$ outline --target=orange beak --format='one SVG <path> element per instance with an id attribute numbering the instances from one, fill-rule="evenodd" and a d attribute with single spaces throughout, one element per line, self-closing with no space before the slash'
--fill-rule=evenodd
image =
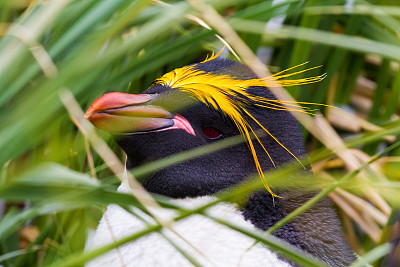
<path id="1" fill-rule="evenodd" d="M 114 92 L 106 94 L 95 100 L 86 112 L 85 117 L 94 125 L 98 128 L 114 134 L 127 134 L 153 132 L 171 129 L 182 129 L 195 136 L 194 131 L 189 122 L 181 116 L 170 112 L 158 106 L 150 105 L 153 101 L 159 95 L 155 94 L 131 94 Z"/>

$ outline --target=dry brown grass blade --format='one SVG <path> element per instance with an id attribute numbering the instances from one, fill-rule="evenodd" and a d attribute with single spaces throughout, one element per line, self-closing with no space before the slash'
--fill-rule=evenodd
<path id="1" fill-rule="evenodd" d="M 354 224 L 353 224 L 351 219 L 344 211 L 340 210 L 339 209 L 339 213 L 342 219 L 343 227 L 346 238 L 353 249 L 355 253 L 356 251 L 359 255 L 361 246 L 358 238 L 356 234 L 356 232 L 354 228 Z"/>
<path id="2" fill-rule="evenodd" d="M 325 178 L 330 181 L 335 181 L 335 179 L 327 173 L 323 171 L 331 168 L 340 168 L 344 167 L 344 162 L 339 158 L 330 158 L 319 162 L 313 165 L 313 170 L 315 174 L 319 174 L 321 177 Z M 385 158 L 383 158 L 369 165 L 369 172 L 364 172 L 358 176 L 359 181 L 361 180 L 372 181 L 377 179 L 382 182 L 388 182 L 387 178 L 383 174 L 383 170 L 382 172 L 381 165 L 385 162 Z M 379 210 L 367 202 L 370 207 L 372 207 L 379 212 L 379 216 L 377 213 L 373 213 L 372 218 L 373 217 L 383 226 L 386 222 L 389 215 L 391 211 L 390 205 L 389 207 L 386 202 L 381 203 L 381 205 L 377 206 L 382 210 Z M 357 149 L 351 149 L 354 155 L 362 162 L 366 162 L 370 161 L 371 157 L 365 153 Z M 355 199 L 356 196 L 352 195 L 353 197 L 346 199 L 355 201 L 353 204 L 357 203 L 363 205 L 359 201 Z M 365 192 L 370 192 L 370 187 L 366 187 Z M 358 197 L 356 197 L 360 200 L 365 201 Z M 371 175 L 374 175 L 373 179 L 372 180 Z M 349 193 L 343 190 L 343 192 Z"/>
<path id="3" fill-rule="evenodd" d="M 333 192 L 329 194 L 329 196 L 349 217 L 353 219 L 368 236 L 375 242 L 379 242 L 382 232 L 376 224 L 371 220 L 370 220 L 365 216 L 361 216 L 351 205 L 335 192 Z"/>
<path id="4" fill-rule="evenodd" d="M 321 117 L 316 117 L 316 122 L 320 125 L 319 129 L 324 133 L 322 137 L 326 138 L 324 144 L 329 148 L 333 150 L 344 162 L 347 168 L 351 171 L 356 169 L 360 167 L 362 161 L 360 162 L 352 150 L 346 149 L 344 144 L 342 140 L 332 128 L 326 120 Z M 369 199 L 376 205 L 386 214 L 390 214 L 391 210 L 390 206 L 386 202 L 374 189 L 368 187 L 364 192 Z M 365 171 L 361 171 L 357 177 L 366 177 Z M 334 149 L 336 148 L 340 148 L 340 150 Z"/>
<path id="5" fill-rule="evenodd" d="M 342 168 L 344 167 L 344 163 L 342 159 L 340 158 L 335 158 L 329 157 L 331 158 L 327 158 L 315 163 L 312 165 L 312 169 L 313 173 L 317 174 L 325 170 L 335 168 Z"/>
<path id="6" fill-rule="evenodd" d="M 389 157 L 384 157 L 377 160 L 380 164 L 391 163 L 399 163 L 400 161 L 400 156 L 387 156 Z"/>
<path id="7" fill-rule="evenodd" d="M 357 116 L 354 114 L 349 113 L 342 109 L 332 108 L 328 108 L 327 111 L 327 118 L 329 122 L 330 123 L 337 128 L 350 132 L 356 133 L 361 131 L 362 127 L 360 122 Z"/>
<path id="8" fill-rule="evenodd" d="M 369 170 L 368 177 L 373 176 L 373 178 L 383 182 L 387 182 L 388 180 L 384 174 L 379 160 L 369 165 Z M 361 150 L 357 149 L 352 149 L 355 156 L 357 156 L 361 161 L 366 162 L 367 162 L 371 160 L 371 156 Z M 366 177 L 367 179 L 369 178 L 367 177 Z"/>
<path id="9" fill-rule="evenodd" d="M 373 105 L 373 101 L 369 98 L 359 94 L 353 94 L 350 99 L 350 101 L 351 105 L 355 107 L 357 110 L 363 114 L 368 114 L 371 109 Z"/>
<path id="10" fill-rule="evenodd" d="M 361 212 L 366 213 L 367 213 L 377 222 L 382 226 L 385 226 L 387 222 L 388 218 L 388 216 L 384 214 L 365 200 L 346 191 L 341 189 L 336 189 L 335 192 L 336 192 L 345 199 L 353 206 Z"/>
<path id="11" fill-rule="evenodd" d="M 328 107 L 327 110 L 327 120 L 335 127 L 345 131 L 357 133 L 363 130 L 368 131 L 381 131 L 384 129 L 366 120 L 372 106 L 372 99 L 375 95 L 376 82 L 370 80 L 360 76 L 356 82 L 355 89 L 352 95 L 353 104 L 361 110 L 365 112 L 361 113 L 354 110 L 352 113 L 347 110 L 343 109 Z M 328 95 L 328 104 L 333 106 L 338 77 L 338 75 L 335 75 L 329 88 Z M 386 136 L 382 138 L 391 143 L 395 142 L 396 138 L 395 136 Z M 347 106 L 348 108 L 352 109 L 351 107 Z"/>
<path id="12" fill-rule="evenodd" d="M 205 21 L 196 16 L 188 14 L 189 15 L 185 15 L 186 18 L 196 23 L 202 27 L 206 29 L 211 31 L 212 29 Z M 214 36 L 222 42 L 220 43 L 223 43 L 225 47 L 227 47 L 230 52 L 237 58 L 237 60 L 241 61 L 240 57 L 238 56 L 234 50 L 229 44 L 226 40 L 223 39 L 220 35 L 216 34 Z M 153 4 L 158 5 L 164 7 L 169 7 L 172 5 L 159 0 L 152 0 Z"/>
<path id="13" fill-rule="evenodd" d="M 334 192 L 335 196 L 329 195 L 333 201 L 339 200 L 342 202 L 337 204 L 342 206 L 347 205 L 346 213 L 350 211 L 355 211 L 359 213 L 359 216 L 363 217 L 368 224 L 373 225 L 372 228 L 376 226 L 375 222 L 382 226 L 385 226 L 388 220 L 388 216 L 367 201 L 340 188 L 336 188 Z M 329 173 L 325 172 L 319 173 L 320 177 L 325 179 L 329 181 L 336 181 L 334 177 L 332 177 Z M 356 217 L 352 214 L 348 214 L 352 218 Z"/>
<path id="14" fill-rule="evenodd" d="M 21 25 L 15 24 L 11 24 L 6 28 L 10 29 L 3 34 L 6 35 L 10 35 L 15 37 L 25 44 L 28 48 L 28 49 L 32 54 L 35 59 L 45 75 L 50 78 L 54 78 L 58 75 L 58 70 L 56 66 L 44 47 L 39 43 L 37 42 L 35 37 L 30 29 Z"/>
<path id="15" fill-rule="evenodd" d="M 374 97 L 377 85 L 377 83 L 365 77 L 361 76 L 359 76 L 356 81 L 356 82 L 353 94 L 357 94 L 370 98 L 370 99 Z"/>
<path id="16" fill-rule="evenodd" d="M 27 27 L 14 23 L 10 26 L 5 34 L 14 36 L 24 44 L 12 43 L 3 50 L 9 53 L 3 53 L 0 63 L 0 73 L 4 72 L 12 63 L 20 52 L 26 49 L 24 45 L 27 45 L 43 70 L 46 76 L 54 78 L 57 72 L 52 63 L 52 61 L 43 47 L 37 42 L 37 38 L 42 34 L 57 16 L 72 0 L 60 0 L 56 1 L 49 1 L 45 8 L 43 8 L 33 14 L 30 21 L 35 21 Z M 9 47 L 13 45 L 13 50 Z"/>
<path id="17" fill-rule="evenodd" d="M 87 138 L 84 138 L 85 148 L 87 159 L 87 160 L 90 170 L 92 178 L 96 180 L 98 179 L 95 169 L 95 167 L 92 153 L 91 151 L 89 142 Z M 104 218 L 109 232 L 111 236 L 113 242 L 117 241 L 115 234 L 113 230 L 109 221 L 109 219 L 106 213 L 106 208 L 104 207 L 102 208 L 103 216 Z M 126 267 L 126 265 L 122 255 L 119 247 L 117 247 L 116 250 L 121 266 Z"/>
<path id="18" fill-rule="evenodd" d="M 88 164 L 90 169 L 91 175 L 93 179 L 97 179 L 93 157 L 88 140 L 85 138 L 84 137 L 85 147 L 86 155 Z"/>
<path id="19" fill-rule="evenodd" d="M 19 230 L 19 248 L 21 249 L 25 249 L 29 247 L 36 239 L 39 235 L 39 228 L 36 226 L 26 225 Z"/>
<path id="20" fill-rule="evenodd" d="M 374 203 L 385 215 L 389 216 L 393 210 L 389 205 L 376 190 L 370 187 L 368 187 L 363 191 L 369 199 L 374 202 Z M 368 180 L 372 180 L 371 175 L 374 175 L 374 178 L 384 182 L 387 181 L 386 177 L 382 173 L 379 167 L 376 163 L 374 164 L 370 164 L 369 168 L 369 172 L 364 171 L 360 173 L 357 177 L 360 179 Z M 357 149 L 352 149 L 354 155 L 362 162 L 367 162 L 372 158 L 362 151 Z"/>

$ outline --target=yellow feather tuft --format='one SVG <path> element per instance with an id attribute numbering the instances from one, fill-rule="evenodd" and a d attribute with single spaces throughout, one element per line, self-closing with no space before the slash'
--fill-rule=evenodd
<path id="1" fill-rule="evenodd" d="M 208 61 L 210 61 L 220 56 L 222 53 L 224 49 L 222 49 L 216 54 L 215 55 L 214 50 L 209 58 L 208 55 L 205 60 L 199 63 L 204 63 Z"/>
<path id="2" fill-rule="evenodd" d="M 250 87 L 271 87 L 280 86 L 284 87 L 319 82 L 325 78 L 327 74 L 307 78 L 288 80 L 284 79 L 293 75 L 298 74 L 317 68 L 318 67 L 314 67 L 292 73 L 288 73 L 288 71 L 305 64 L 303 63 L 262 79 L 249 79 L 245 80 L 225 75 L 221 75 L 207 72 L 197 69 L 193 65 L 176 69 L 159 78 L 155 83 L 175 88 L 188 93 L 197 100 L 216 110 L 220 110 L 235 123 L 240 132 L 246 139 L 255 162 L 256 168 L 265 187 L 273 197 L 278 197 L 269 187 L 257 157 L 250 133 L 254 135 L 257 141 L 262 147 L 275 167 L 275 164 L 269 153 L 244 117 L 245 114 L 250 118 L 301 164 L 300 160 L 288 149 L 247 111 L 247 106 L 254 105 L 265 108 L 278 110 L 303 112 L 309 114 L 314 114 L 310 108 L 301 106 L 298 104 L 308 105 L 315 103 L 275 100 L 273 100 L 254 95 L 245 90 Z M 201 63 L 213 60 L 221 54 L 222 50 L 217 55 L 213 54 Z M 322 104 L 315 104 L 320 105 L 327 106 Z"/>

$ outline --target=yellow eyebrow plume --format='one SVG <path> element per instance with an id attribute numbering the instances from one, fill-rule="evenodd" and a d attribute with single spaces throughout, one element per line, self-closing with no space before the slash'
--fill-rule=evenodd
<path id="1" fill-rule="evenodd" d="M 284 101 L 266 98 L 252 94 L 246 90 L 250 87 L 271 87 L 282 86 L 282 87 L 314 83 L 323 80 L 327 74 L 307 78 L 287 80 L 287 78 L 293 75 L 302 73 L 318 67 L 314 67 L 292 73 L 287 72 L 305 64 L 303 63 L 262 79 L 240 79 L 227 75 L 203 71 L 198 69 L 193 65 L 176 69 L 164 75 L 155 81 L 155 84 L 165 85 L 188 93 L 197 100 L 205 104 L 209 107 L 221 112 L 235 123 L 239 131 L 246 139 L 254 160 L 256 167 L 264 186 L 273 197 L 278 197 L 269 187 L 257 157 L 250 133 L 252 133 L 257 141 L 262 147 L 275 167 L 275 164 L 269 153 L 244 116 L 246 115 L 252 120 L 301 164 L 300 160 L 247 111 L 247 107 L 254 105 L 264 108 L 279 110 L 303 112 L 309 114 L 314 114 L 310 108 L 300 106 L 299 104 L 305 105 L 314 104 L 305 102 Z M 206 59 L 203 63 L 210 61 L 218 57 L 219 53 Z"/>

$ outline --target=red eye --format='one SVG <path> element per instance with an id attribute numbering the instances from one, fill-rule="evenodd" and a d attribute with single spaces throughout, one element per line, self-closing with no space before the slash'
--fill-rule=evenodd
<path id="1" fill-rule="evenodd" d="M 202 129 L 203 133 L 207 138 L 211 139 L 215 139 L 219 138 L 222 134 L 218 129 L 210 127 L 207 127 Z"/>

